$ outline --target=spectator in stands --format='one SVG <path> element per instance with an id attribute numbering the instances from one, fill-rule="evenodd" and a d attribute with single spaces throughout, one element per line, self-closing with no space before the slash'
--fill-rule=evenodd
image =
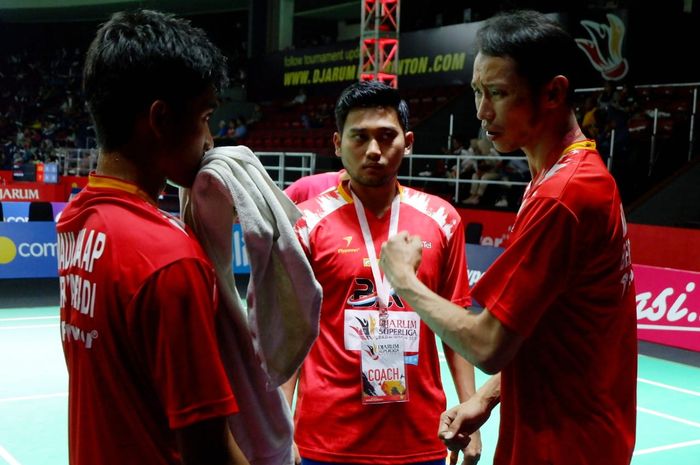
<path id="1" fill-rule="evenodd" d="M 256 103 L 256 104 L 253 105 L 253 108 L 250 115 L 248 119 L 248 124 L 251 125 L 261 121 L 263 118 L 263 113 L 260 105 Z"/>
<path id="2" fill-rule="evenodd" d="M 502 190 L 503 192 L 499 200 L 495 202 L 494 206 L 499 208 L 506 207 L 519 207 L 524 190 L 524 185 L 518 185 L 510 184 L 509 181 L 520 182 L 529 182 L 531 178 L 530 168 L 524 153 L 522 150 L 518 150 L 504 155 L 511 157 L 524 157 L 520 159 L 504 160 L 500 165 L 499 169 L 501 179 L 506 182 Z"/>
<path id="3" fill-rule="evenodd" d="M 598 135 L 602 130 L 600 118 L 601 110 L 597 107 L 597 99 L 592 94 L 586 97 L 584 102 L 581 121 L 581 129 L 588 138 L 592 139 L 596 139 Z"/>
<path id="4" fill-rule="evenodd" d="M 476 146 L 476 155 L 491 157 L 494 159 L 482 159 L 476 160 L 477 166 L 477 170 L 471 175 L 472 182 L 470 186 L 470 196 L 460 202 L 465 205 L 479 205 L 489 185 L 486 181 L 491 181 L 500 179 L 501 175 L 499 171 L 500 161 L 497 159 L 501 157 L 488 139 L 477 139 Z"/>
<path id="5" fill-rule="evenodd" d="M 288 102 L 283 106 L 287 107 L 292 107 L 305 104 L 307 100 L 306 90 L 302 87 L 300 89 L 299 87 L 297 94 Z"/>
<path id="6" fill-rule="evenodd" d="M 604 83 L 602 92 L 599 95 L 597 101 L 598 105 L 597 106 L 603 110 L 607 110 L 609 106 L 613 103 L 614 99 L 615 91 L 616 88 L 614 82 L 607 79 Z"/>
<path id="7" fill-rule="evenodd" d="M 233 134 L 233 138 L 235 143 L 240 143 L 240 140 L 245 138 L 248 133 L 248 129 L 245 118 L 240 116 L 235 119 L 235 128 Z"/>
<path id="8" fill-rule="evenodd" d="M 401 232 L 382 246 L 380 265 L 399 296 L 419 313 L 422 319 L 453 348 L 488 373 L 497 373 L 468 401 L 443 413 L 438 432 L 450 449 L 461 449 L 468 441 L 467 435 L 486 421 L 494 407 L 501 402 L 499 439 L 493 465 L 575 464 L 580 465 L 629 465 L 635 444 L 637 352 L 635 295 L 627 227 L 615 182 L 602 163 L 593 141 L 586 138 L 577 123 L 572 104 L 580 52 L 574 40 L 557 22 L 538 12 L 520 11 L 493 16 L 477 31 L 472 83 L 479 118 L 499 151 L 506 154 L 521 147 L 527 156 L 533 176 L 503 252 L 472 289 L 473 295 L 486 308 L 479 314 L 465 311 L 427 289 L 415 276 L 421 269 L 421 255 L 427 251 L 420 237 Z"/>
<path id="9" fill-rule="evenodd" d="M 248 465 L 228 427 L 227 418 L 239 409 L 221 360 L 214 323 L 218 300 L 214 267 L 188 226 L 157 208 L 157 199 L 167 179 L 182 186 L 192 186 L 204 152 L 214 145 L 208 124 L 220 91 L 227 83 L 226 61 L 201 30 L 178 18 L 150 10 L 115 13 L 99 30 L 86 56 L 84 76 L 85 95 L 96 127 L 100 150 L 98 165 L 87 186 L 66 207 L 57 225 L 61 292 L 61 322 L 63 347 L 69 376 L 69 458 L 71 464 L 157 464 L 210 463 Z M 77 290 L 68 281 L 85 283 Z"/>
<path id="10" fill-rule="evenodd" d="M 639 111 L 640 106 L 635 86 L 629 81 L 625 81 L 621 89 L 614 93 L 613 106 L 626 114 L 628 119 L 637 115 Z"/>
<path id="11" fill-rule="evenodd" d="M 213 135 L 214 139 L 218 139 L 227 138 L 228 128 L 227 124 L 225 120 L 220 120 L 218 124 L 218 128 L 216 134 Z"/>
<path id="12" fill-rule="evenodd" d="M 466 158 L 461 160 L 458 159 L 446 172 L 447 177 L 453 179 L 457 177 L 457 172 L 459 168 L 459 175 L 461 179 L 470 179 L 473 173 L 476 172 L 476 160 Z M 444 148 L 442 153 L 448 153 L 453 155 L 464 156 L 475 155 L 474 146 L 475 148 L 477 139 L 472 139 L 469 148 L 466 148 L 463 143 L 462 137 L 458 135 L 453 135 L 451 139 L 452 150 Z"/>

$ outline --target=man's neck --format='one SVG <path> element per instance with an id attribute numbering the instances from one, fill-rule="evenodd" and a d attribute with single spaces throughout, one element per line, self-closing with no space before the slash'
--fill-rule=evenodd
<path id="1" fill-rule="evenodd" d="M 586 139 L 577 122 L 572 111 L 567 119 L 560 124 L 558 130 L 553 131 L 549 131 L 541 137 L 537 139 L 536 144 L 530 147 L 522 147 L 527 156 L 533 176 L 539 173 L 543 170 L 549 168 L 557 162 L 562 155 L 564 150 L 572 144 Z"/>
<path id="2" fill-rule="evenodd" d="M 101 151 L 98 160 L 96 171 L 97 174 L 116 178 L 133 183 L 154 203 L 157 203 L 158 196 L 164 184 L 165 179 L 155 179 L 147 173 L 144 173 L 142 169 L 131 160 L 118 151 L 112 152 Z"/>
<path id="3" fill-rule="evenodd" d="M 356 183 L 351 179 L 349 185 L 353 192 L 359 199 L 365 208 L 371 212 L 378 218 L 382 218 L 390 209 L 392 202 L 398 192 L 398 188 L 395 177 L 392 181 L 380 186 L 367 186 Z"/>

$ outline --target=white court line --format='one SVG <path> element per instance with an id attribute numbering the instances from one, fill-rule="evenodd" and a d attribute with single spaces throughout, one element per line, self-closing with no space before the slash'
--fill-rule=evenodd
<path id="1" fill-rule="evenodd" d="M 5 448 L 0 445 L 0 457 L 6 461 L 9 465 L 21 465 L 20 462 L 15 459 Z"/>
<path id="2" fill-rule="evenodd" d="M 27 317 L 22 317 L 4 318 L 0 318 L 0 322 L 11 321 L 19 321 L 34 320 L 55 319 L 60 318 L 58 317 L 60 316 L 57 315 L 53 316 L 49 316 Z"/>
<path id="3" fill-rule="evenodd" d="M 650 325 L 638 324 L 637 327 L 639 329 L 644 329 L 666 331 L 673 331 L 696 332 L 700 332 L 700 328 L 696 327 L 682 327 L 676 326 L 654 325 Z"/>
<path id="4" fill-rule="evenodd" d="M 0 398 L 0 403 L 12 402 L 30 400 L 34 400 L 50 398 L 63 397 L 67 397 L 69 393 L 65 392 L 58 392 L 60 393 L 43 394 L 28 396 L 2 398 Z"/>
<path id="5" fill-rule="evenodd" d="M 641 412 L 657 416 L 666 419 L 676 422 L 695 427 L 700 428 L 700 423 L 691 421 L 686 419 L 666 414 L 642 407 L 637 407 L 637 410 Z"/>
<path id="6" fill-rule="evenodd" d="M 675 391 L 691 395 L 700 397 L 700 392 L 695 391 L 677 387 L 657 382 L 641 378 L 638 378 L 638 382 L 639 382 Z"/>
<path id="7" fill-rule="evenodd" d="M 700 445 L 700 438 L 699 440 L 695 440 L 662 446 L 634 451 L 633 454 L 635 456 L 648 454 L 658 452 L 687 447 L 696 445 Z"/>
<path id="8" fill-rule="evenodd" d="M 61 325 L 57 324 L 43 324 L 39 325 L 32 325 L 10 326 L 0 326 L 0 330 L 17 329 L 23 329 L 44 328 L 55 327 L 57 328 Z"/>

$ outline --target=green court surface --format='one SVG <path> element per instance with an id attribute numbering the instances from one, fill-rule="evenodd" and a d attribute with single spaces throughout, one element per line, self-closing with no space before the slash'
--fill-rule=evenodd
<path id="1" fill-rule="evenodd" d="M 0 418 L 0 465 L 67 465 L 67 376 L 60 341 L 58 310 L 55 306 L 0 310 Z M 700 465 L 700 368 L 651 357 L 640 354 L 638 389 L 638 435 L 633 465 Z M 498 430 L 498 413 L 494 413 L 482 430 L 483 454 L 480 464 L 491 464 Z M 447 365 L 441 355 L 443 377 L 449 405 L 455 405 L 456 397 Z M 478 371 L 477 384 L 483 383 L 487 376 Z"/>

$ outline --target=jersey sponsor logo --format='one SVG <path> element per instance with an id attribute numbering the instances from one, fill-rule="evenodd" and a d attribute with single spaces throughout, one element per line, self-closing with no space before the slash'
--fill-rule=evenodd
<path id="1" fill-rule="evenodd" d="M 379 325 L 379 311 L 377 307 L 377 296 L 373 280 L 366 278 L 356 278 L 354 282 L 354 288 L 345 302 L 352 307 L 345 310 L 344 320 L 345 346 L 346 350 L 363 350 L 361 345 L 363 341 L 393 338 L 404 339 L 406 352 L 417 352 L 420 335 L 420 320 L 416 312 L 408 311 L 399 296 L 392 291 L 389 300 L 388 318 L 385 325 Z"/>
<path id="2" fill-rule="evenodd" d="M 378 298 L 373 281 L 367 278 L 355 278 L 355 287 L 352 293 L 347 300 L 347 304 L 353 307 L 368 307 L 376 304 Z M 400 298 L 396 293 L 394 289 L 390 289 L 390 296 L 389 308 L 393 304 L 403 309 L 405 306 Z"/>
<path id="3" fill-rule="evenodd" d="M 338 248 L 337 251 L 338 254 L 356 253 L 359 252 L 360 248 L 359 247 L 355 248 L 351 248 L 350 245 L 354 237 L 350 236 L 346 236 L 342 238 L 345 242 L 345 247 Z"/>
<path id="4" fill-rule="evenodd" d="M 63 321 L 61 323 L 61 333 L 62 341 L 67 343 L 72 342 L 79 342 L 83 344 L 86 349 L 92 349 L 93 341 L 98 338 L 98 332 L 95 330 L 87 331 Z"/>

